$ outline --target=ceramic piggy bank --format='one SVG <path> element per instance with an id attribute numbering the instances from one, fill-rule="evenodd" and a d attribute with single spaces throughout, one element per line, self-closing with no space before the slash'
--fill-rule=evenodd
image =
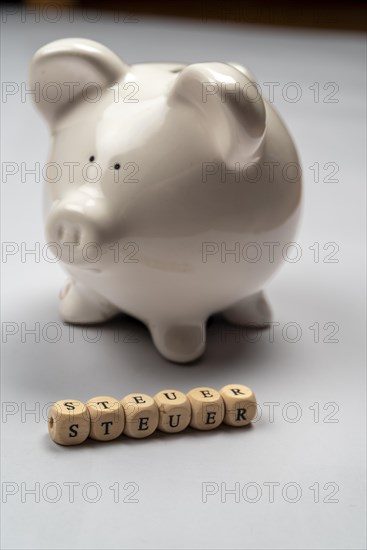
<path id="1" fill-rule="evenodd" d="M 265 283 L 282 262 L 282 247 L 292 241 L 299 216 L 301 193 L 299 162 L 292 140 L 279 116 L 261 94 L 251 74 L 243 67 L 234 63 L 212 62 L 185 65 L 173 63 L 153 63 L 129 65 L 101 44 L 83 39 L 64 39 L 50 43 L 36 52 L 31 63 L 30 83 L 39 93 L 35 94 L 37 106 L 49 124 L 52 137 L 46 184 L 46 236 L 70 277 L 60 295 L 60 315 L 65 322 L 81 324 L 101 323 L 123 311 L 146 323 L 156 347 L 165 358 L 177 362 L 189 362 L 199 357 L 205 350 L 206 321 L 213 313 L 221 313 L 230 323 L 267 325 L 271 314 L 262 292 Z"/>

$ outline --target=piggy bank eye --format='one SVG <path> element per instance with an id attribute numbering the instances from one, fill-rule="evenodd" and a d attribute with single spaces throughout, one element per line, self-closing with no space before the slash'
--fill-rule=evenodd
<path id="1" fill-rule="evenodd" d="M 117 170 L 121 169 L 120 168 L 120 164 L 118 163 L 117 163 L 114 165 L 114 169 Z"/>
<path id="2" fill-rule="evenodd" d="M 95 158 L 96 157 L 92 155 L 91 157 L 90 155 L 89 162 L 94 162 Z"/>

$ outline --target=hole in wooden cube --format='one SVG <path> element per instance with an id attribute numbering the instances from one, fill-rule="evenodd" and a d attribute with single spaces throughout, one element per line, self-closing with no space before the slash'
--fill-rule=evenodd
<path id="1" fill-rule="evenodd" d="M 77 400 L 73 400 L 69 399 L 56 402 L 50 409 L 48 413 L 48 429 L 50 437 L 57 443 L 63 445 L 78 445 L 86 440 L 90 431 L 90 419 L 88 410 L 85 404 Z"/>
<path id="2" fill-rule="evenodd" d="M 89 437 L 96 440 L 107 441 L 117 438 L 122 434 L 125 423 L 125 413 L 120 401 L 115 398 L 108 396 L 98 396 L 90 399 L 86 404 L 90 415 L 91 427 Z"/>
<path id="3" fill-rule="evenodd" d="M 124 434 L 134 438 L 142 438 L 147 437 L 155 431 L 158 425 L 158 421 L 159 417 L 158 408 L 153 398 L 145 394 L 134 393 L 128 395 L 121 400 L 121 403 L 125 412 L 125 423 Z"/>
<path id="4" fill-rule="evenodd" d="M 224 423 L 228 425 L 241 427 L 248 424 L 255 418 L 257 411 L 257 407 L 256 398 L 251 389 L 243 385 L 237 384 L 230 384 L 223 387 L 220 391 L 222 397 L 225 404 L 225 410 Z"/>
<path id="5" fill-rule="evenodd" d="M 189 424 L 191 419 L 191 406 L 188 397 L 183 393 L 177 390 L 162 390 L 156 394 L 154 398 L 159 410 L 159 420 L 158 429 L 164 432 L 171 433 L 175 433 L 183 431 Z"/>
<path id="6" fill-rule="evenodd" d="M 215 389 L 207 387 L 201 387 L 192 389 L 188 392 L 187 396 L 191 404 L 192 413 L 190 425 L 194 428 L 201 430 L 212 430 L 219 426 L 222 422 L 224 415 L 224 404 L 221 395 Z"/>

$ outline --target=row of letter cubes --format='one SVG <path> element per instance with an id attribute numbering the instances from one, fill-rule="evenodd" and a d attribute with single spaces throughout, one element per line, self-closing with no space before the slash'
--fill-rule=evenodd
<path id="1" fill-rule="evenodd" d="M 152 434 L 157 428 L 161 431 L 171 433 L 181 432 L 189 426 L 199 430 L 211 430 L 218 427 L 222 422 L 232 426 L 244 426 L 251 422 L 256 414 L 256 398 L 251 389 L 243 385 L 231 384 L 223 387 L 219 392 L 212 388 L 202 387 L 193 389 L 186 394 L 176 390 L 164 390 L 157 393 L 153 398 L 145 394 L 129 394 L 121 400 L 106 396 L 94 397 L 85 404 L 76 400 L 64 400 L 56 402 L 51 408 L 48 415 L 48 426 L 50 437 L 57 443 L 63 445 L 77 445 L 89 438 L 101 441 L 108 441 L 118 437 L 123 433 L 132 438 L 143 438 Z"/>

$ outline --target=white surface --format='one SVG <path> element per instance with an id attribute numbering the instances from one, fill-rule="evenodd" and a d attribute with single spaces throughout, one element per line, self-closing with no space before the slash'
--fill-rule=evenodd
<path id="1" fill-rule="evenodd" d="M 261 82 L 280 82 L 275 89 L 275 103 L 295 138 L 303 164 L 305 180 L 304 215 L 297 242 L 303 251 L 298 263 L 287 263 L 266 290 L 275 312 L 274 342 L 267 330 L 254 344 L 216 319 L 209 329 L 207 354 L 193 366 L 177 366 L 164 361 L 155 350 L 143 325 L 125 317 L 103 328 L 98 343 L 89 343 L 81 328 L 73 328 L 74 342 L 67 327 L 59 324 L 59 342 L 50 343 L 55 334 L 48 323 L 58 323 L 57 294 L 65 276 L 57 265 L 18 253 L 3 262 L 2 332 L 13 326 L 17 333 L 8 337 L 2 352 L 2 548 L 143 548 L 354 549 L 365 548 L 365 465 L 364 250 L 365 189 L 363 156 L 365 151 L 365 50 L 363 37 L 357 34 L 328 33 L 148 20 L 116 24 L 105 15 L 97 25 L 81 20 L 54 24 L 28 16 L 23 24 L 19 13 L 2 24 L 2 81 L 19 83 L 26 82 L 28 64 L 34 51 L 48 41 L 67 36 L 80 36 L 101 41 L 130 62 L 156 60 L 173 61 L 235 60 L 249 67 Z M 61 448 L 49 440 L 45 421 L 25 409 L 41 409 L 49 402 L 69 397 L 83 400 L 102 393 L 120 397 L 134 390 L 153 394 L 160 389 L 172 387 L 185 391 L 200 384 L 218 388 L 232 381 L 247 384 L 255 390 L 264 415 L 251 429 L 235 430 L 221 428 L 211 433 L 188 432 L 170 437 L 159 434 L 145 441 L 122 439 L 105 445 L 91 442 L 77 448 Z M 26 167 L 45 162 L 48 144 L 47 129 L 28 98 L 24 103 L 18 93 L 2 104 L 2 162 L 25 163 Z M 22 184 L 20 172 L 2 183 L 2 241 L 43 247 L 42 186 L 29 176 Z M 285 100 L 279 90 L 290 82 L 296 82 L 303 93 L 295 104 Z M 297 323 L 303 333 L 294 344 L 281 337 L 286 323 Z M 240 490 L 252 481 L 247 499 L 219 493 L 222 482 L 231 490 L 237 482 Z M 296 503 L 282 497 L 285 484 L 294 482 L 303 493 Z M 322 250 L 329 241 L 339 245 L 336 264 L 322 261 L 333 249 Z M 322 181 L 332 168 L 323 169 L 326 162 L 338 163 L 337 183 Z M 336 104 L 322 101 L 334 88 L 322 89 L 327 82 L 337 82 Z M 219 491 L 202 502 L 202 483 L 211 482 Z M 326 322 L 338 324 L 337 343 L 322 342 L 335 325 L 324 328 Z M 139 485 L 135 503 L 122 502 L 135 486 L 123 487 L 128 481 Z M 102 495 L 97 503 L 89 502 L 95 495 L 89 483 L 98 484 Z M 39 322 L 40 342 L 24 331 L 35 326 Z M 320 243 L 320 261 L 315 263 L 310 245 Z M 320 101 L 316 104 L 311 86 L 316 82 L 320 85 Z M 70 502 L 67 482 L 76 482 L 74 502 Z M 314 181 L 313 163 L 320 163 L 320 183 Z M 313 324 L 320 323 L 320 342 L 314 342 Z M 323 502 L 338 485 L 337 502 Z M 276 483 L 274 502 L 270 502 L 268 483 Z M 119 502 L 114 502 L 113 483 L 121 487 Z M 25 490 L 39 487 L 39 502 Z M 276 403 L 273 423 L 269 418 L 269 402 Z M 258 502 L 251 502 L 257 489 L 263 490 Z M 320 502 L 315 502 L 316 482 L 320 488 Z M 297 423 L 289 421 L 297 412 L 303 414 Z M 321 409 L 319 423 L 314 417 L 317 406 Z M 289 486 L 288 499 L 293 498 L 295 489 Z M 121 337 L 117 344 L 113 339 L 118 329 Z M 52 503 L 57 487 L 60 499 Z M 11 486 L 16 494 L 5 497 Z M 295 334 L 290 327 L 288 340 Z M 293 401 L 298 408 L 286 406 Z"/>

